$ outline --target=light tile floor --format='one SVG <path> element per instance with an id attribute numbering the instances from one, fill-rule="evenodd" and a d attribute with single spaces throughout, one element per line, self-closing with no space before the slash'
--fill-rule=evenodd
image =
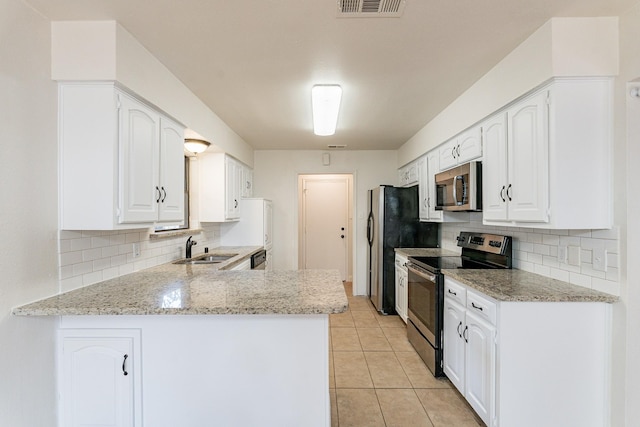
<path id="1" fill-rule="evenodd" d="M 332 427 L 413 427 L 475 427 L 484 425 L 452 386 L 448 380 L 434 378 L 406 338 L 406 326 L 398 316 L 383 316 L 377 313 L 367 298 L 349 296 L 349 311 L 340 314 L 330 315 L 330 392 L 332 404 Z M 352 295 L 351 284 L 347 282 L 345 286 L 346 295 Z"/>

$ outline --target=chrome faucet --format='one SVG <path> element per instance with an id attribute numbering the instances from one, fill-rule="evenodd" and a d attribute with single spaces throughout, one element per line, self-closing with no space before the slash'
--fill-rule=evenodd
<path id="1" fill-rule="evenodd" d="M 192 250 L 191 252 L 192 246 L 193 246 L 197 244 L 197 241 L 193 240 L 191 235 L 186 242 L 186 245 L 185 258 L 190 259 L 192 256 Z"/>

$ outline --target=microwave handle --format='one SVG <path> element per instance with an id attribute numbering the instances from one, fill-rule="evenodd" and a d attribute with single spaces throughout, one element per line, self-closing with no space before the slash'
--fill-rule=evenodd
<path id="1" fill-rule="evenodd" d="M 464 200 L 458 201 L 457 192 L 457 182 L 455 182 L 459 180 L 462 181 L 464 186 L 464 176 L 462 175 L 458 175 L 454 177 L 453 182 L 453 194 L 454 204 L 457 206 L 462 205 L 463 201 Z"/>

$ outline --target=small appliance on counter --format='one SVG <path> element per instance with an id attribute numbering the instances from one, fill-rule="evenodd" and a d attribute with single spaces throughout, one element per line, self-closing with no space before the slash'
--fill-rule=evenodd
<path id="1" fill-rule="evenodd" d="M 408 311 L 407 334 L 409 340 L 427 366 L 436 377 L 444 376 L 442 346 L 444 298 L 444 276 L 441 270 L 446 269 L 510 269 L 512 265 L 512 238 L 508 236 L 463 231 L 457 238 L 457 245 L 462 248 L 461 256 L 422 257 L 418 256 L 410 256 L 407 263 L 408 271 Z"/>
<path id="2" fill-rule="evenodd" d="M 439 235 L 439 225 L 434 223 L 419 222 L 419 202 L 417 186 L 405 188 L 381 185 L 368 192 L 369 212 L 367 230 L 367 236 L 369 245 L 368 262 L 368 295 L 376 309 L 383 314 L 395 314 L 395 248 L 429 248 L 438 247 Z"/>

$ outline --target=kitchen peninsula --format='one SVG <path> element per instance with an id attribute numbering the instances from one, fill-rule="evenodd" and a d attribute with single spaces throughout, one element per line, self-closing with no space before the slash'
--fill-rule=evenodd
<path id="1" fill-rule="evenodd" d="M 210 265 L 185 265 L 165 264 L 66 293 L 14 309 L 14 315 L 33 316 L 60 316 L 59 341 L 60 426 L 78 419 L 102 425 L 153 426 L 251 425 L 276 426 L 293 425 L 330 426 L 328 338 L 329 334 L 328 314 L 346 311 L 348 302 L 338 272 L 322 270 L 280 271 L 221 271 Z"/>

